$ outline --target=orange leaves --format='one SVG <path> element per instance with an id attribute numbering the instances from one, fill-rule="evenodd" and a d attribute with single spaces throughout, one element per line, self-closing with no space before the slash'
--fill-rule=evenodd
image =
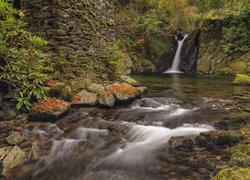
<path id="1" fill-rule="evenodd" d="M 34 105 L 32 109 L 33 110 L 38 111 L 44 113 L 44 112 L 57 111 L 64 110 L 66 106 L 68 103 L 65 101 L 60 99 L 54 98 L 49 98 L 49 99 L 41 101 L 40 103 L 34 104 Z"/>
<path id="2" fill-rule="evenodd" d="M 78 95 L 74 95 L 76 96 L 73 96 L 71 104 L 72 103 L 73 104 L 77 104 L 81 101 L 81 97 Z"/>
<path id="3" fill-rule="evenodd" d="M 146 39 L 142 38 L 133 43 L 134 48 L 135 47 L 142 46 L 145 44 L 145 40 Z"/>
<path id="4" fill-rule="evenodd" d="M 51 87 L 55 87 L 57 84 L 57 82 L 53 80 L 49 80 L 47 83 L 47 85 Z"/>
<path id="5" fill-rule="evenodd" d="M 114 93 L 120 93 L 124 94 L 128 96 L 133 96 L 137 93 L 136 92 L 134 88 L 129 86 L 120 85 L 116 84 L 118 85 L 112 85 L 107 88 L 108 90 Z"/>
<path id="6" fill-rule="evenodd" d="M 98 95 L 112 95 L 113 94 L 112 91 L 106 91 L 102 92 L 99 92 Z"/>

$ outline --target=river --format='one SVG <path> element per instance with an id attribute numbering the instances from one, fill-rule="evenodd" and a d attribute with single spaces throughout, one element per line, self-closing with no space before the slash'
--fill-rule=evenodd
<path id="1" fill-rule="evenodd" d="M 227 105 L 231 103 L 231 95 L 240 88 L 230 85 L 232 79 L 227 77 L 211 77 L 207 76 L 199 77 L 189 77 L 182 75 L 145 75 L 143 76 L 134 76 L 142 85 L 149 88 L 149 92 L 145 97 L 130 104 L 110 109 L 90 108 L 82 108 L 74 109 L 65 117 L 61 119 L 55 124 L 49 123 L 30 123 L 25 135 L 33 138 L 40 148 L 43 155 L 40 160 L 32 162 L 27 162 L 23 165 L 15 170 L 15 175 L 14 179 L 18 179 L 55 180 L 60 179 L 85 180 L 143 180 L 178 179 L 209 179 L 206 174 L 200 173 L 187 166 L 187 160 L 193 154 L 176 154 L 168 150 L 168 142 L 171 137 L 176 136 L 180 136 L 197 135 L 201 132 L 210 131 L 214 131 L 213 122 L 221 119 L 230 113 L 227 110 Z"/>

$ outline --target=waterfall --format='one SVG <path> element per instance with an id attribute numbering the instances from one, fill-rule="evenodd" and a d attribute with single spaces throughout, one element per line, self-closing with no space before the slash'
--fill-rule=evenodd
<path id="1" fill-rule="evenodd" d="M 185 34 L 183 39 L 181 40 L 179 40 L 178 39 L 177 36 L 175 36 L 176 40 L 178 40 L 178 43 L 177 51 L 176 51 L 172 66 L 170 66 L 172 67 L 163 73 L 182 73 L 179 69 L 181 58 L 181 53 L 183 45 L 183 44 L 185 40 L 188 36 L 189 35 Z"/>

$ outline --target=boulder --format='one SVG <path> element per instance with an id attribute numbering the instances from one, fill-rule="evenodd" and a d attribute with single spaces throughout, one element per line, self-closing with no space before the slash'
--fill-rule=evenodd
<path id="1" fill-rule="evenodd" d="M 37 143 L 33 143 L 31 149 L 29 153 L 28 158 L 32 160 L 38 160 L 40 156 L 40 152 L 41 150 L 38 144 Z"/>
<path id="2" fill-rule="evenodd" d="M 144 95 L 144 94 L 148 93 L 148 88 L 146 87 L 138 87 L 134 88 L 136 89 L 138 96 Z"/>
<path id="3" fill-rule="evenodd" d="M 7 143 L 10 145 L 17 145 L 21 144 L 24 140 L 24 139 L 23 135 L 19 132 L 12 132 L 6 139 Z"/>
<path id="4" fill-rule="evenodd" d="M 198 171 L 202 171 L 204 169 L 211 172 L 214 171 L 215 167 L 216 169 L 216 164 L 207 158 L 206 156 L 202 155 L 195 155 L 192 159 L 188 161 L 188 166 L 189 166 L 198 170 Z"/>
<path id="5" fill-rule="evenodd" d="M 26 157 L 26 153 L 17 146 L 15 146 L 8 154 L 4 159 L 2 162 L 3 166 L 3 170 L 2 174 L 5 175 L 8 171 L 9 170 L 23 163 Z"/>
<path id="6" fill-rule="evenodd" d="M 0 120 L 9 120 L 14 118 L 17 114 L 14 110 L 3 110 L 5 111 L 0 111 Z"/>
<path id="7" fill-rule="evenodd" d="M 236 77 L 232 83 L 234 85 L 244 86 L 245 85 L 250 85 L 250 76 L 242 74 L 237 74 Z"/>
<path id="8" fill-rule="evenodd" d="M 103 85 L 92 83 L 94 84 L 92 84 L 87 88 L 89 92 L 94 93 L 98 93 L 106 91 L 105 90 L 104 86 L 101 86 Z"/>
<path id="9" fill-rule="evenodd" d="M 33 106 L 29 116 L 29 120 L 48 121 L 55 121 L 63 116 L 69 112 L 70 108 L 70 104 L 67 102 L 63 100 L 55 98 L 50 98 L 45 100 L 44 100 L 34 105 Z"/>
<path id="10" fill-rule="evenodd" d="M 97 102 L 97 104 L 105 107 L 113 107 L 115 103 L 115 96 L 114 98 L 113 94 L 103 94 L 99 95 Z"/>
<path id="11" fill-rule="evenodd" d="M 72 105 L 77 106 L 94 106 L 96 103 L 97 99 L 97 95 L 89 92 L 85 90 L 78 92 L 73 98 L 72 102 L 71 103 Z"/>
<path id="12" fill-rule="evenodd" d="M 194 150 L 195 146 L 196 146 L 195 141 L 195 136 L 188 136 L 186 137 L 182 136 L 179 136 L 175 137 L 171 137 L 169 141 L 169 146 L 170 150 L 176 151 L 175 150 L 187 151 Z"/>
<path id="13" fill-rule="evenodd" d="M 239 142 L 246 139 L 247 137 L 243 134 L 240 133 L 240 131 L 226 131 L 223 130 L 219 131 L 202 132 L 199 136 L 196 136 L 196 143 L 201 146 L 204 147 L 206 147 L 210 149 L 214 148 L 217 146 L 223 146 L 223 145 L 227 146 L 231 146 L 238 143 Z"/>
<path id="14" fill-rule="evenodd" d="M 106 87 L 106 91 L 109 92 L 113 93 L 114 96 L 117 102 L 123 102 L 136 98 L 138 95 L 135 88 L 129 85 L 115 83 L 111 85 Z"/>
<path id="15" fill-rule="evenodd" d="M 146 107 L 157 108 L 161 106 L 162 104 L 159 103 L 151 99 L 147 98 L 142 98 L 144 99 L 139 100 L 138 105 L 142 107 Z"/>
<path id="16" fill-rule="evenodd" d="M 4 148 L 0 148 L 0 162 L 4 160 L 4 159 L 8 154 L 11 150 L 13 148 L 11 147 L 2 147 Z"/>
<path id="17" fill-rule="evenodd" d="M 120 80 L 125 83 L 132 85 L 137 85 L 138 83 L 139 82 L 134 79 L 130 77 L 125 75 L 121 75 L 120 77 L 119 75 Z"/>

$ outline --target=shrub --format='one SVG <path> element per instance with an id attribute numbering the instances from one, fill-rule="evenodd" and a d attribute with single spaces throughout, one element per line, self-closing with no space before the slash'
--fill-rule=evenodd
<path id="1" fill-rule="evenodd" d="M 45 67 L 44 60 L 42 53 L 42 49 L 48 42 L 40 37 L 34 36 L 23 28 L 27 25 L 25 22 L 14 17 L 18 14 L 22 15 L 24 14 L 15 9 L 5 0 L 0 0 L 0 66 L 0 81 L 8 84 L 10 88 L 14 89 L 18 93 L 17 100 L 17 109 L 21 109 L 23 107 L 30 110 L 32 98 L 33 100 L 43 99 L 46 88 L 45 86 L 47 77 L 46 72 L 50 69 Z"/>

